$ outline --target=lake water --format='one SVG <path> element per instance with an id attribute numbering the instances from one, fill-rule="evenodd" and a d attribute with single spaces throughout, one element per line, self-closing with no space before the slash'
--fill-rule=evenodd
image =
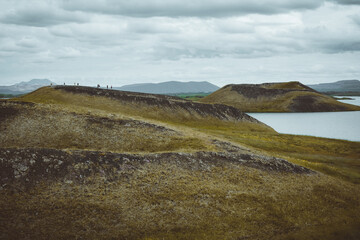
<path id="1" fill-rule="evenodd" d="M 360 97 L 356 96 L 350 96 L 349 98 L 355 99 L 353 100 L 337 100 L 344 103 L 346 103 L 360 106 Z M 338 96 L 338 98 L 342 98 L 342 96 Z"/>
<path id="2" fill-rule="evenodd" d="M 280 133 L 304 135 L 340 139 L 355 141 L 360 141 L 360 111 L 352 111 L 350 112 L 332 112 L 310 113 L 249 113 L 249 115 L 270 126 L 275 130 Z M 343 102 L 356 105 L 360 105 L 360 97 L 350 97 L 357 100 L 340 100 Z"/>

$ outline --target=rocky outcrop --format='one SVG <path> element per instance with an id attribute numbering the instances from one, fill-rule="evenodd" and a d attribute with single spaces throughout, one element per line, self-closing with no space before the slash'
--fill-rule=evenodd
<path id="1" fill-rule="evenodd" d="M 231 164 L 247 166 L 265 171 L 282 172 L 302 174 L 315 173 L 306 168 L 290 163 L 283 159 L 259 155 L 250 152 L 244 153 L 240 148 L 233 146 L 227 146 L 227 150 L 231 147 L 232 151 L 211 152 L 177 153 L 173 152 L 141 155 L 137 154 L 126 154 L 106 152 L 74 150 L 71 151 L 51 149 L 19 148 L 0 148 L 0 169 L 2 169 L 0 177 L 0 187 L 5 188 L 12 184 L 17 183 L 23 186 L 31 186 L 40 182 L 47 181 L 62 181 L 66 183 L 85 183 L 89 181 L 92 176 L 100 175 L 107 181 L 119 180 L 119 178 L 126 178 L 136 170 L 140 169 L 143 164 L 163 164 L 165 163 L 174 164 L 182 168 L 197 171 L 210 171 L 212 168 Z M 219 145 L 228 144 L 216 141 Z"/>
<path id="2" fill-rule="evenodd" d="M 279 95 L 283 95 L 290 92 L 294 91 L 305 92 L 316 92 L 316 91 L 300 83 L 295 83 L 299 86 L 296 88 L 271 88 L 276 84 L 270 83 L 265 83 L 263 84 L 233 84 L 225 86 L 224 88 L 229 87 L 231 87 L 231 90 L 243 95 L 248 98 L 269 97 L 273 97 Z"/>

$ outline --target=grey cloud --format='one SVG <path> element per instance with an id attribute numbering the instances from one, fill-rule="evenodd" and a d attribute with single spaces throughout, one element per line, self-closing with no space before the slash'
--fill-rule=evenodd
<path id="1" fill-rule="evenodd" d="M 54 6 L 44 5 L 38 5 L 34 4 L 36 5 L 31 5 L 19 8 L 20 9 L 13 9 L 0 15 L 0 22 L 10 24 L 30 26 L 39 27 L 43 27 L 61 24 L 71 22 L 85 22 L 86 18 L 82 14 L 71 12 L 65 11 Z"/>
<path id="2" fill-rule="evenodd" d="M 254 32 L 255 28 L 255 27 L 250 24 L 242 22 L 231 20 L 233 19 L 225 19 L 227 20 L 220 21 L 217 23 L 216 24 L 215 30 L 221 32 L 231 34 L 247 33 L 251 33 Z"/>
<path id="3" fill-rule="evenodd" d="M 127 28 L 126 24 L 122 24 L 118 22 L 109 23 L 97 22 L 99 23 L 70 24 L 53 26 L 49 28 L 49 33 L 54 37 L 60 39 L 60 38 L 64 41 L 74 42 L 82 44 L 91 49 L 108 48 L 121 45 L 125 41 L 128 39 L 136 40 L 136 34 L 127 33 Z M 90 44 L 91 46 L 87 45 Z"/>
<path id="4" fill-rule="evenodd" d="M 17 45 L 22 47 L 29 48 L 38 48 L 39 44 L 40 44 L 38 40 L 33 38 L 24 38 L 19 41 L 18 41 Z"/>
<path id="5" fill-rule="evenodd" d="M 161 60 L 165 59 L 169 60 L 176 61 L 180 59 L 191 58 L 199 58 L 197 59 L 206 58 L 212 58 L 221 57 L 221 52 L 208 48 L 204 47 L 205 48 L 189 48 L 181 46 L 177 47 L 157 47 L 153 49 L 152 50 L 152 58 L 156 60 Z"/>
<path id="6" fill-rule="evenodd" d="M 350 17 L 353 21 L 353 22 L 359 26 L 360 26 L 360 14 L 356 15 L 354 15 Z"/>
<path id="7" fill-rule="evenodd" d="M 127 26 L 127 31 L 129 32 L 145 34 L 167 33 L 176 33 L 180 31 L 174 26 L 168 23 L 166 23 L 166 19 L 161 19 L 158 21 L 148 21 L 144 22 L 143 20 L 134 20 L 128 23 Z"/>
<path id="8" fill-rule="evenodd" d="M 333 53 L 352 52 L 356 52 L 360 51 L 360 41 L 354 40 L 344 40 L 346 41 L 336 42 L 337 41 L 327 43 L 322 46 L 323 49 L 328 53 Z"/>
<path id="9" fill-rule="evenodd" d="M 73 58 L 80 57 L 81 55 L 81 51 L 77 49 L 70 47 L 67 47 L 60 49 L 55 52 L 54 55 L 55 57 L 60 58 Z"/>
<path id="10" fill-rule="evenodd" d="M 348 5 L 360 5 L 360 0 L 333 0 L 331 1 L 335 2 L 339 4 Z"/>
<path id="11" fill-rule="evenodd" d="M 2 52 L 6 52 L 11 55 L 18 54 L 23 55 L 29 53 L 34 53 L 38 51 L 38 48 L 33 46 L 26 46 L 19 44 L 18 44 L 11 42 L 8 41 L 0 43 L 0 51 Z"/>
<path id="12" fill-rule="evenodd" d="M 320 6 L 324 0 L 304 0 L 300 1 L 286 0 L 276 0 L 278 1 L 262 0 L 255 1 L 253 0 L 245 0 L 241 1 L 235 0 L 224 0 L 220 1 L 214 0 L 149 0 L 145 1 L 141 0 L 134 0 L 130 1 L 120 0 L 94 0 L 90 1 L 84 0 L 76 0 L 72 1 L 62 1 L 62 5 L 65 9 L 75 11 L 95 12 L 99 13 L 121 15 L 127 16 L 144 17 L 164 16 L 173 17 L 189 17 L 193 16 L 200 17 L 218 17 L 249 14 L 255 13 L 260 14 L 274 14 L 292 11 L 295 10 L 314 9 Z"/>

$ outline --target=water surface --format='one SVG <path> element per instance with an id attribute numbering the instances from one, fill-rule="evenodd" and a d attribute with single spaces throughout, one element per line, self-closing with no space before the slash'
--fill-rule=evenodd
<path id="1" fill-rule="evenodd" d="M 358 96 L 349 96 L 349 98 L 355 99 L 353 100 L 337 100 L 344 103 L 346 103 L 360 106 L 360 97 Z M 337 96 L 337 98 L 341 98 L 344 96 Z"/>
<path id="2" fill-rule="evenodd" d="M 280 133 L 304 135 L 340 139 L 354 141 L 360 141 L 360 111 L 350 111 L 348 112 L 332 112 L 310 113 L 249 113 L 249 115 L 270 126 L 275 130 Z M 351 102 L 356 100 L 347 100 Z"/>

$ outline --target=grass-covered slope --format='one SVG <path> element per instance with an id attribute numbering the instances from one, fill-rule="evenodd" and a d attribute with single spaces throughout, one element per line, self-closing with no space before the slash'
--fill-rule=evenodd
<path id="1" fill-rule="evenodd" d="M 360 143 L 336 140 L 278 134 L 270 128 L 232 107 L 195 103 L 172 97 L 79 87 L 46 87 L 19 98 L 0 102 L 0 239 L 359 239 L 359 222 Z"/>
<path id="2" fill-rule="evenodd" d="M 54 87 L 45 87 L 19 98 L 20 101 L 57 105 L 72 111 L 82 112 L 86 113 L 90 107 L 93 111 L 111 114 L 116 113 L 125 116 L 137 117 L 183 124 L 191 122 L 208 122 L 212 121 L 221 124 L 232 123 L 240 125 L 243 123 L 253 124 L 257 130 L 271 131 L 271 128 L 263 124 L 239 110 L 231 106 L 203 104 L 184 100 L 180 98 L 171 96 L 110 90 L 87 87 L 56 86 Z"/>
<path id="3" fill-rule="evenodd" d="M 329 96 L 320 93 L 298 82 L 287 82 L 283 83 L 273 83 L 228 85 L 209 95 L 198 101 L 205 103 L 212 103 L 223 104 L 235 107 L 247 112 L 316 112 L 339 111 L 356 111 L 360 110 L 360 107 L 339 102 Z"/>
<path id="4" fill-rule="evenodd" d="M 185 135 L 177 131 L 161 126 L 138 120 L 131 119 L 127 117 L 107 116 L 87 114 L 78 114 L 74 112 L 55 110 L 47 106 L 40 106 L 33 104 L 20 104 L 16 102 L 9 102 L 0 107 L 1 111 L 5 114 L 11 112 L 13 113 L 11 118 L 5 120 L 0 126 L 0 146 L 5 147 L 52 148 L 59 149 L 80 149 L 125 152 L 150 152 L 182 150 L 193 150 L 191 148 L 206 149 L 204 143 L 200 140 Z"/>

